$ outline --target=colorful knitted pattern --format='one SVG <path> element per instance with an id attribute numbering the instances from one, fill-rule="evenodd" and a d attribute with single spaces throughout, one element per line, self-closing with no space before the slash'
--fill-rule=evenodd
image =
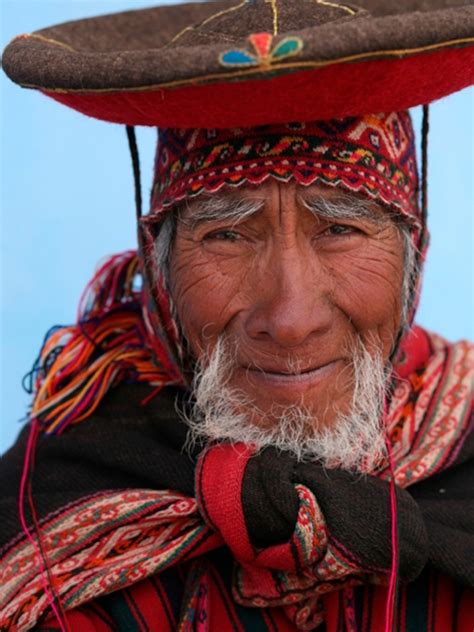
<path id="1" fill-rule="evenodd" d="M 409 113 L 402 112 L 326 121 L 271 125 L 252 128 L 220 129 L 160 129 L 155 167 L 155 181 L 152 196 L 151 215 L 155 215 L 180 201 L 200 194 L 216 192 L 224 186 L 236 187 L 245 184 L 260 184 L 270 177 L 286 182 L 292 179 L 305 186 L 316 183 L 360 193 L 408 216 L 419 219 L 417 169 L 413 129 Z"/>

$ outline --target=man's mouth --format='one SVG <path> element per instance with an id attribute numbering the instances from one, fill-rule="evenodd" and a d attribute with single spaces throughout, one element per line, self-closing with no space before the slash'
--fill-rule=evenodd
<path id="1" fill-rule="evenodd" d="M 336 367 L 340 362 L 340 360 L 334 360 L 318 366 L 292 370 L 286 369 L 267 368 L 263 369 L 261 368 L 247 367 L 245 370 L 249 380 L 261 383 L 272 384 L 282 386 L 294 386 L 309 387 L 330 376 Z"/>

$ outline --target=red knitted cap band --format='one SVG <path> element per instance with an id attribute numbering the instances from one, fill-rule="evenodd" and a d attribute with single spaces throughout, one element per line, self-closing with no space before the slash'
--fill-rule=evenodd
<path id="1" fill-rule="evenodd" d="M 225 186 L 239 186 L 243 184 L 259 184 L 272 177 L 281 181 L 296 180 L 300 185 L 321 184 L 360 193 L 419 222 L 418 181 L 414 134 L 409 112 L 400 112 L 315 122 L 269 125 L 252 128 L 212 129 L 160 129 L 155 168 L 155 178 L 152 195 L 151 215 L 156 215 L 180 201 L 204 193 L 213 193 Z"/>

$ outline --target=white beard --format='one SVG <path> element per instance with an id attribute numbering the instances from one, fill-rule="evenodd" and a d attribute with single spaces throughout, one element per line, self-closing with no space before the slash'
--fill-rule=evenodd
<path id="1" fill-rule="evenodd" d="M 252 445 L 258 450 L 271 446 L 291 454 L 299 461 L 317 462 L 328 468 L 341 468 L 350 472 L 372 472 L 385 454 L 385 429 L 383 425 L 383 404 L 385 388 L 387 383 L 387 373 L 380 352 L 369 353 L 360 340 L 353 352 L 353 392 L 350 412 L 344 414 L 338 413 L 332 426 L 318 429 L 317 419 L 303 406 L 278 407 L 271 411 L 271 422 L 260 427 L 251 420 L 262 416 L 261 411 L 240 392 L 228 386 L 234 364 L 233 356 L 222 337 L 218 342 L 212 354 L 196 375 L 194 382 L 194 406 L 190 414 L 184 416 L 190 430 L 187 443 L 192 444 L 197 440 L 241 442 Z"/>

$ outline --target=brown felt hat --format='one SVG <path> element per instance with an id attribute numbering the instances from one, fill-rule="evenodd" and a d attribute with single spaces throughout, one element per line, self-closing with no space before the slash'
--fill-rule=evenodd
<path id="1" fill-rule="evenodd" d="M 10 78 L 24 87 L 34 88 L 87 115 L 118 123 L 174 127 L 229 127 L 298 120 L 312 120 L 400 110 L 432 101 L 474 83 L 474 3 L 463 0 L 351 0 L 351 4 L 334 0 L 228 0 L 177 5 L 120 13 L 65 23 L 15 38 L 4 51 L 3 66 Z"/>

